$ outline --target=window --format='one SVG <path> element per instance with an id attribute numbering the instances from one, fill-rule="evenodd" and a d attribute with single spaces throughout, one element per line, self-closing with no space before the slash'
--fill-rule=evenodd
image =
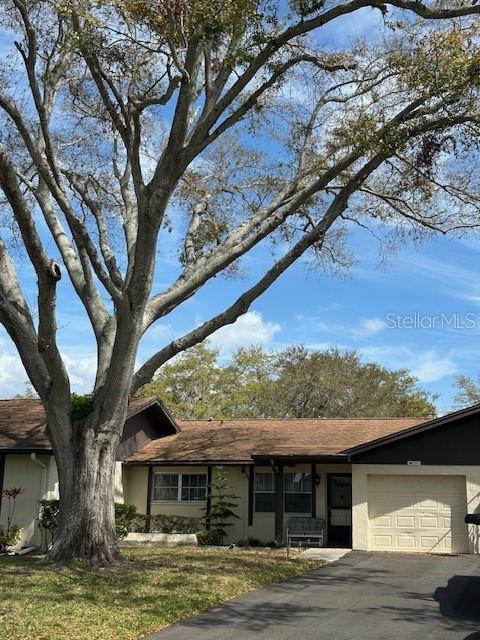
<path id="1" fill-rule="evenodd" d="M 284 507 L 285 513 L 311 513 L 312 505 L 312 480 L 311 473 L 284 473 Z M 259 472 L 255 474 L 255 512 L 271 513 L 275 512 L 275 481 L 273 472 Z"/>
<path id="2" fill-rule="evenodd" d="M 310 513 L 312 506 L 312 479 L 310 473 L 285 473 L 284 478 L 284 499 L 285 497 L 284 507 L 286 513 Z"/>
<path id="3" fill-rule="evenodd" d="M 154 478 L 153 497 L 155 501 L 174 501 L 178 500 L 179 474 L 163 474 L 155 473 Z"/>
<path id="4" fill-rule="evenodd" d="M 181 474 L 181 501 L 202 501 L 206 499 L 206 474 Z"/>
<path id="5" fill-rule="evenodd" d="M 255 512 L 263 512 L 267 513 L 275 511 L 275 496 L 274 477 L 272 472 L 259 472 L 255 474 Z"/>
<path id="6" fill-rule="evenodd" d="M 153 501 L 203 501 L 206 499 L 207 485 L 207 479 L 206 474 L 190 473 L 180 474 L 182 473 L 154 473 Z"/>

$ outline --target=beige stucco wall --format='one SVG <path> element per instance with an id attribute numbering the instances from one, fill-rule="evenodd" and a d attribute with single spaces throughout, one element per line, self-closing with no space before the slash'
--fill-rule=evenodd
<path id="1" fill-rule="evenodd" d="M 123 478 L 125 502 L 136 506 L 138 513 L 145 514 L 146 510 L 147 493 L 148 485 L 148 468 L 145 466 L 126 466 L 124 469 Z"/>
<path id="2" fill-rule="evenodd" d="M 21 546 L 39 545 L 41 538 L 37 522 L 39 511 L 39 501 L 50 491 L 55 491 L 55 474 L 51 466 L 51 455 L 36 455 L 36 461 L 32 459 L 30 455 L 14 454 L 16 455 L 5 455 L 4 489 L 19 487 L 25 491 L 16 499 L 15 511 L 12 523 L 22 528 Z M 5 527 L 7 523 L 8 508 L 7 499 L 3 497 L 0 516 L 0 524 Z"/>
<path id="3" fill-rule="evenodd" d="M 352 482 L 353 504 L 352 512 L 353 524 L 353 549 L 368 550 L 368 475 L 414 475 L 445 476 L 452 475 L 465 477 L 467 502 L 467 509 L 469 513 L 480 512 L 480 466 L 443 466 L 431 465 L 417 466 L 395 465 L 352 465 Z M 471 553 L 480 553 L 480 544 L 477 526 L 469 525 L 469 549 Z"/>
<path id="4" fill-rule="evenodd" d="M 248 501 L 248 485 L 247 476 L 243 474 L 240 466 L 226 466 L 224 467 L 232 494 L 236 497 L 237 506 L 235 511 L 240 518 L 232 520 L 232 526 L 228 528 L 228 534 L 225 543 L 235 542 L 247 536 L 246 527 L 247 520 L 246 513 Z M 145 513 L 146 509 L 148 482 L 148 467 L 125 467 L 124 472 L 124 481 L 125 501 L 136 506 L 139 513 Z M 171 515 L 200 518 L 204 512 L 205 502 L 151 501 L 151 515 Z M 154 472 L 169 473 L 207 473 L 207 466 L 200 466 L 154 466 Z M 212 473 L 216 472 L 214 467 Z"/>
<path id="5" fill-rule="evenodd" d="M 31 454 L 11 454 L 5 456 L 4 488 L 20 487 L 25 491 L 17 498 L 13 523 L 22 528 L 21 546 L 40 546 L 42 541 L 42 532 L 38 529 L 39 501 L 43 499 L 51 500 L 59 498 L 58 475 L 56 463 L 53 455 Z M 115 500 L 123 503 L 123 479 L 122 464 L 117 461 L 115 473 Z M 0 525 L 5 526 L 7 522 L 7 515 L 8 507 L 6 498 L 3 498 L 0 516 Z"/>

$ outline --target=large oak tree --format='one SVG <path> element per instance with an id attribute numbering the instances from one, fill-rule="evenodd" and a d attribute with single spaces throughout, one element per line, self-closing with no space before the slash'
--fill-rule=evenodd
<path id="1" fill-rule="evenodd" d="M 2 62 L 0 81 L 0 188 L 4 195 L 0 250 L 0 321 L 16 346 L 29 377 L 44 406 L 59 474 L 61 512 L 58 535 L 49 557 L 58 562 L 86 556 L 93 564 L 116 561 L 112 481 L 116 449 L 130 397 L 170 358 L 238 318 L 286 269 L 307 252 L 320 265 L 343 263 L 342 240 L 350 224 L 369 228 L 375 234 L 383 224 L 399 241 L 420 229 L 456 230 L 477 224 L 475 149 L 477 141 L 479 59 L 475 17 L 480 8 L 454 0 L 429 2 L 414 0 L 296 0 L 289 3 L 247 0 L 119 0 L 105 1 L 1 0 Z M 216 276 L 238 274 L 240 258 L 265 242 L 271 248 L 272 265 L 224 310 L 165 345 L 137 368 L 135 364 L 140 339 L 154 323 L 177 309 Z M 70 381 L 57 339 L 57 290 L 61 277 L 68 277 L 96 337 L 98 364 L 90 401 L 78 412 L 72 402 Z M 382 14 L 386 30 L 376 38 L 336 51 L 323 45 L 323 30 L 337 24 L 344 30 L 361 10 Z M 154 287 L 156 253 L 172 228 L 178 238 L 179 276 L 161 291 Z M 27 299 L 16 267 L 24 252 L 38 277 L 36 305 Z"/>

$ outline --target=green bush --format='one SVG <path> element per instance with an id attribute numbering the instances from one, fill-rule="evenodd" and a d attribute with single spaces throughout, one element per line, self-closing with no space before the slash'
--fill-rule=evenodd
<path id="1" fill-rule="evenodd" d="M 150 524 L 149 531 L 153 533 L 164 533 L 168 534 L 173 533 L 186 534 L 197 533 L 201 527 L 197 518 L 180 516 L 166 515 L 154 515 L 148 516 L 141 514 L 137 514 L 132 525 L 132 531 L 142 533 L 146 531 L 146 522 L 148 517 Z"/>
<path id="2" fill-rule="evenodd" d="M 132 529 L 133 523 L 136 517 L 136 509 L 135 505 L 131 504 L 115 503 L 115 515 L 116 533 L 117 539 L 124 539 Z"/>
<path id="3" fill-rule="evenodd" d="M 72 406 L 72 416 L 73 420 L 78 421 L 82 421 L 92 412 L 93 408 L 93 400 L 91 394 L 79 395 L 74 393 L 71 398 Z"/>
<path id="4" fill-rule="evenodd" d="M 58 525 L 59 505 L 59 500 L 43 500 L 39 502 L 41 504 L 38 522 L 39 527 L 50 533 L 51 543 L 53 543 Z M 133 523 L 136 517 L 136 506 L 129 504 L 115 503 L 115 519 L 117 540 L 125 538 L 132 529 Z"/>
<path id="5" fill-rule="evenodd" d="M 19 542 L 21 535 L 21 529 L 17 526 L 12 526 L 8 529 L 0 526 L 0 552 L 6 552 L 7 548 L 15 545 Z"/>

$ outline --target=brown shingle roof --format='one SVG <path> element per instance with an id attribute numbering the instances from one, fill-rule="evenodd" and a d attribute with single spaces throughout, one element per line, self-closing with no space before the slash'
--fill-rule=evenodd
<path id="1" fill-rule="evenodd" d="M 44 409 L 39 399 L 20 399 L 0 400 L 0 449 L 15 450 L 51 450 L 51 445 L 45 432 L 46 422 Z M 128 416 L 130 417 L 157 401 L 154 397 L 133 398 L 129 406 Z"/>
<path id="2" fill-rule="evenodd" d="M 182 431 L 177 434 L 152 441 L 126 459 L 128 463 L 165 462 L 252 462 L 252 456 L 317 456 L 338 455 L 351 448 L 401 431 L 423 422 L 420 418 L 394 418 L 390 419 L 309 419 L 209 420 L 177 421 Z"/>

